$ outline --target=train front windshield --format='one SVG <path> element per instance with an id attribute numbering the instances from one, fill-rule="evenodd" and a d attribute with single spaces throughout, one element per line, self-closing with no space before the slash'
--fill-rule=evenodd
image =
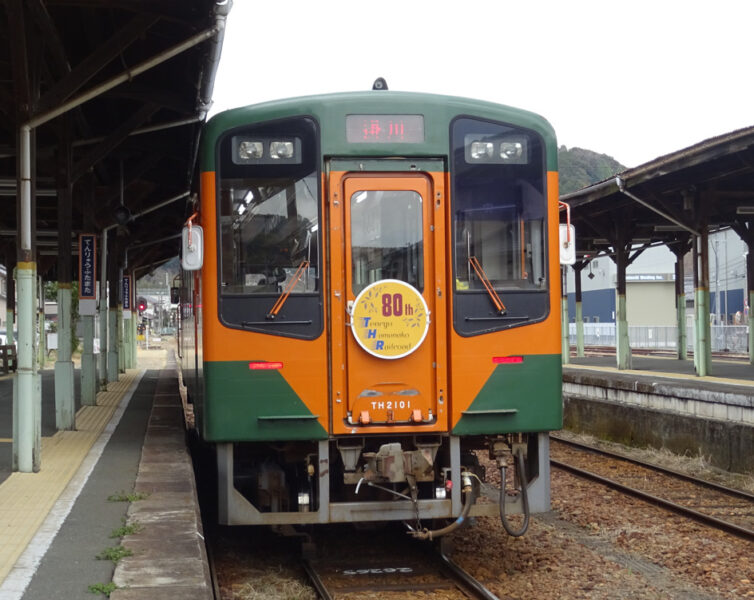
<path id="1" fill-rule="evenodd" d="M 230 131 L 220 139 L 218 146 L 218 193 L 217 211 L 219 242 L 219 317 L 225 325 L 241 329 L 262 331 L 269 334 L 314 339 L 323 329 L 321 270 L 321 250 L 319 173 L 316 126 L 310 118 L 301 118 L 250 125 Z M 271 312 L 282 296 L 284 307 Z"/>

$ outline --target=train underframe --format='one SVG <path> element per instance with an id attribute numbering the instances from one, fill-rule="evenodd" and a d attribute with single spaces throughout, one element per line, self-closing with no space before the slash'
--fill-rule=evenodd
<path id="1" fill-rule="evenodd" d="M 457 519 L 462 515 L 491 517 L 500 513 L 499 503 L 478 503 L 482 484 L 489 474 L 479 463 L 477 450 L 486 453 L 494 460 L 492 469 L 513 468 L 518 493 L 504 494 L 506 514 L 543 512 L 550 509 L 549 468 L 549 432 L 491 436 L 415 435 L 347 437 L 318 441 L 216 443 L 218 478 L 219 522 L 228 525 L 295 525 L 346 522 L 402 521 L 415 527 L 435 519 Z"/>

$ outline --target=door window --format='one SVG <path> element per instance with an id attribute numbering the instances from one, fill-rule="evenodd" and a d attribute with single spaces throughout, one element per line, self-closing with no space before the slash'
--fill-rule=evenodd
<path id="1" fill-rule="evenodd" d="M 352 282 L 353 294 L 357 295 L 369 284 L 382 279 L 394 279 L 404 281 L 422 292 L 424 283 L 423 262 L 423 199 L 416 191 L 372 191 L 361 190 L 353 193 L 350 200 L 352 263 Z"/>

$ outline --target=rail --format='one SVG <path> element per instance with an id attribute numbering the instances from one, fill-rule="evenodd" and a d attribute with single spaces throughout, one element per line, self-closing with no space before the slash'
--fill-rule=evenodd
<path id="1" fill-rule="evenodd" d="M 754 530 L 694 509 L 657 495 L 646 492 L 622 483 L 613 478 L 607 478 L 595 473 L 555 459 L 549 460 L 553 466 L 569 472 L 579 477 L 591 480 L 616 490 L 662 507 L 676 513 L 726 532 L 748 540 L 754 540 Z M 566 440 L 560 440 L 553 436 L 553 440 L 575 447 L 583 451 L 630 463 L 655 472 L 661 475 L 671 477 L 692 483 L 696 486 L 707 488 L 734 498 L 752 502 L 754 496 L 742 491 L 729 488 L 655 465 L 648 464 L 616 453 Z"/>
<path id="2" fill-rule="evenodd" d="M 323 600 L 335 600 L 340 596 L 374 598 L 388 593 L 415 592 L 422 592 L 429 595 L 443 591 L 457 590 L 465 596 L 482 600 L 499 600 L 484 585 L 450 559 L 445 553 L 441 543 L 415 553 L 414 558 L 421 562 L 408 565 L 400 562 L 398 568 L 392 564 L 387 568 L 378 566 L 383 562 L 372 557 L 366 564 L 351 568 L 341 563 L 303 559 L 303 567 L 318 595 Z"/>

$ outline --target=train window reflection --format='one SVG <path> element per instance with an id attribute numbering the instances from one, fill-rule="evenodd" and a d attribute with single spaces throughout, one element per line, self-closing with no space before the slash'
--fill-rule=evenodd
<path id="1" fill-rule="evenodd" d="M 306 261 L 309 265 L 291 290 L 292 295 L 318 291 L 318 243 L 319 227 L 317 213 L 316 172 L 299 179 L 226 179 L 221 182 L 220 220 L 222 268 L 221 293 L 225 295 L 244 294 L 277 294 L 292 280 L 298 268 Z"/>
<path id="2" fill-rule="evenodd" d="M 422 196 L 414 191 L 357 191 L 350 199 L 352 282 L 353 293 L 356 295 L 370 283 L 384 279 L 395 279 L 407 282 L 419 290 L 423 291 L 423 241 Z"/>
<path id="3" fill-rule="evenodd" d="M 544 183 L 543 147 L 538 137 L 526 131 L 507 125 L 465 118 L 455 120 L 453 127 L 454 163 L 453 218 L 455 290 L 484 290 L 484 283 L 472 266 L 472 259 L 476 258 L 490 284 L 497 290 L 542 290 L 547 288 L 545 261 L 546 239 L 545 231 L 546 215 L 546 201 Z M 529 149 L 530 160 L 513 164 L 477 163 L 467 160 L 466 140 L 481 136 L 518 140 Z"/>

